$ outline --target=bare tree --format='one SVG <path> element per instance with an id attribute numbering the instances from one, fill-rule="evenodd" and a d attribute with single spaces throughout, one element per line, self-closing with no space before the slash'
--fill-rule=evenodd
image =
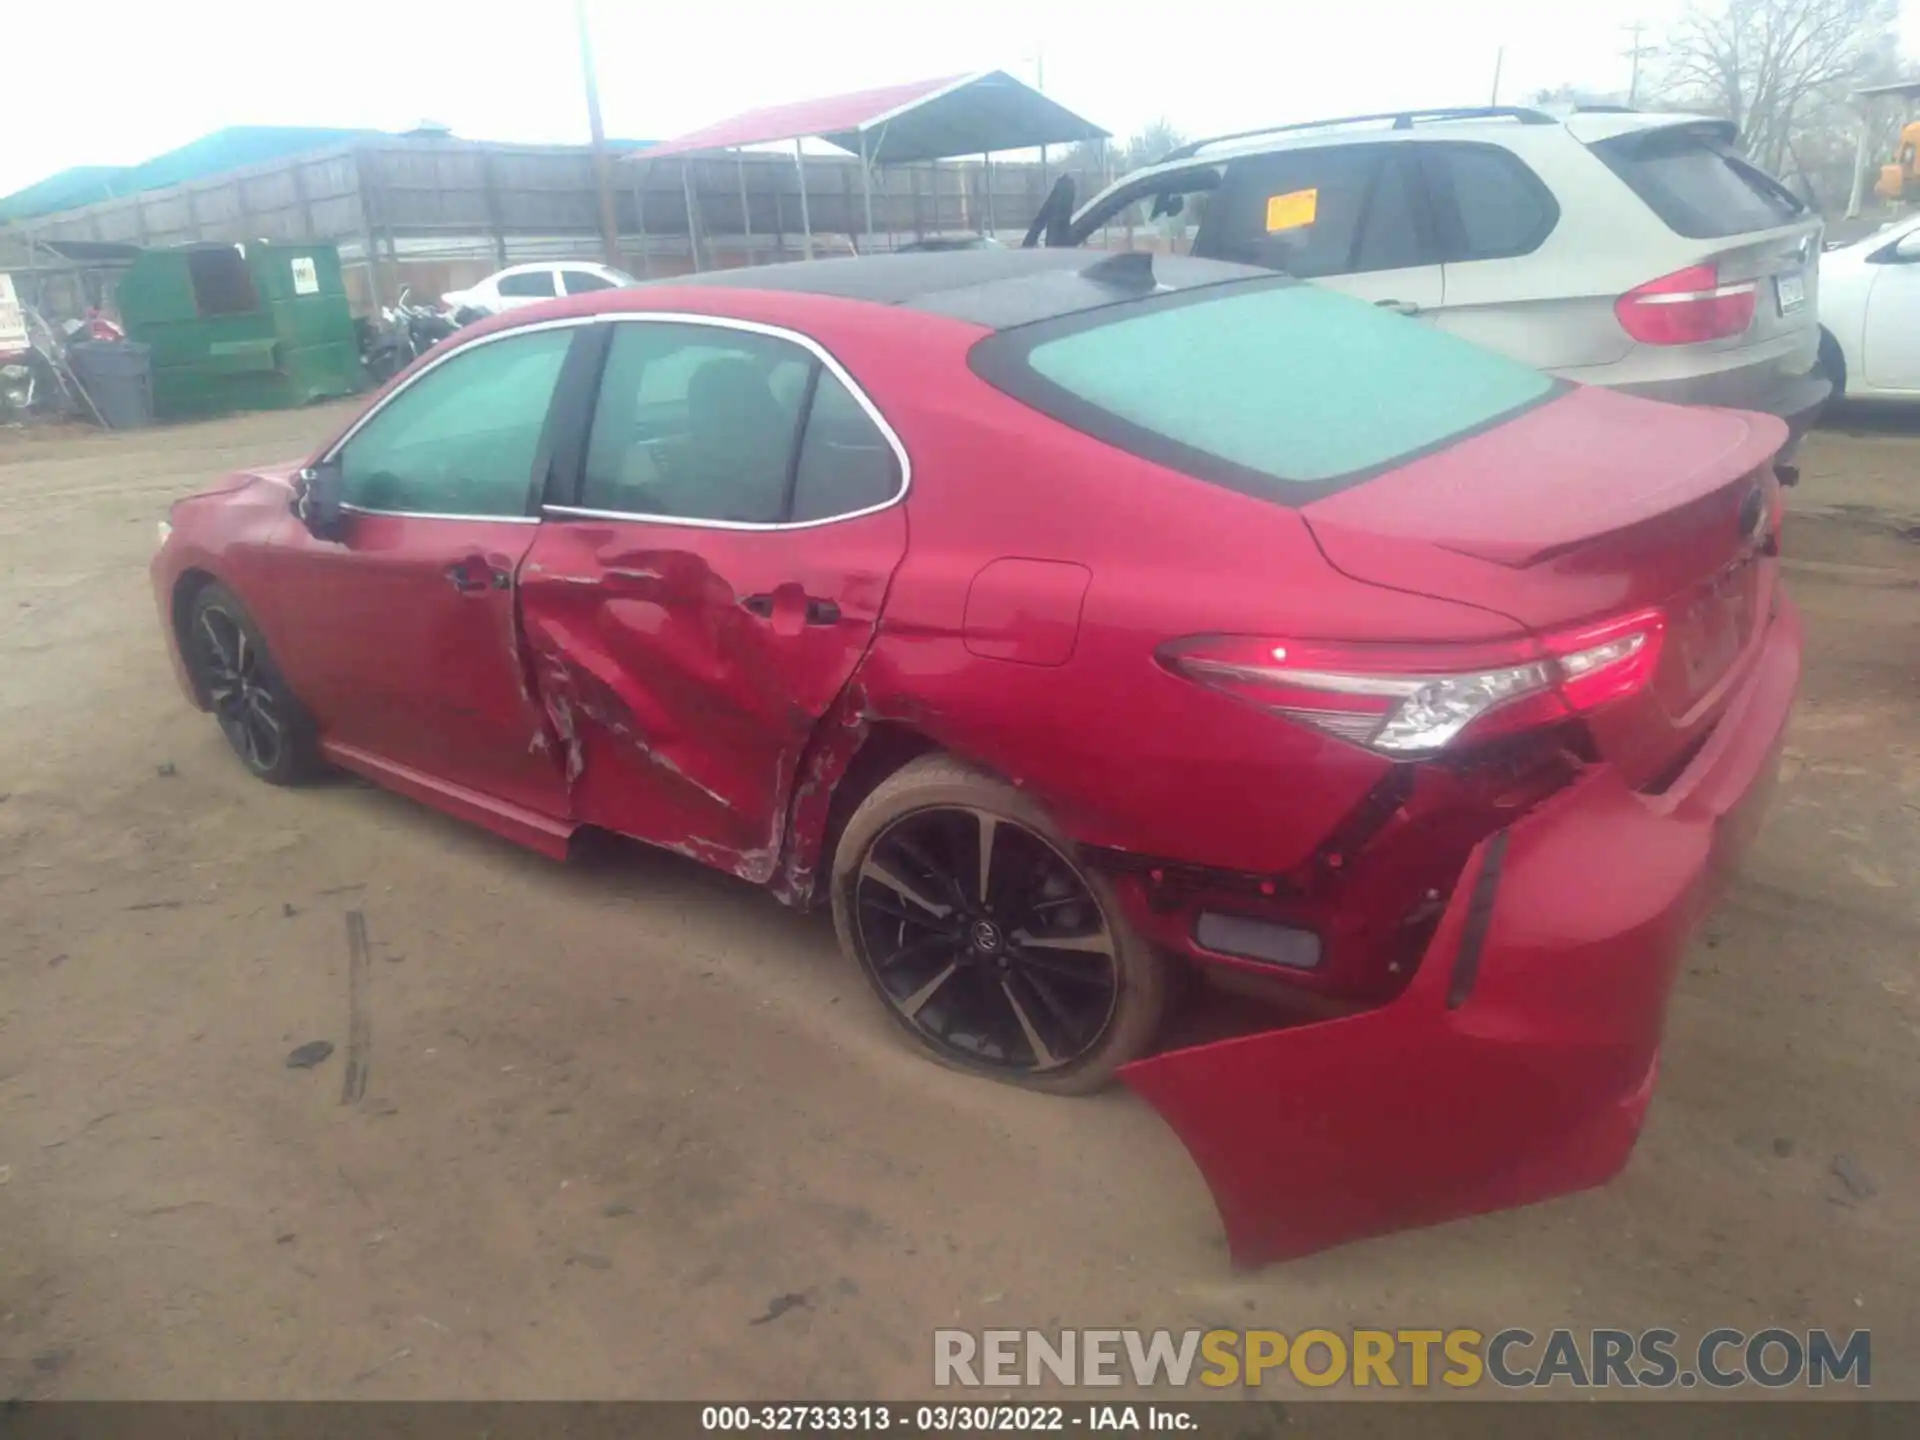
<path id="1" fill-rule="evenodd" d="M 1078 189 L 1084 197 L 1100 189 L 1115 175 L 1125 170 L 1123 151 L 1110 140 L 1105 138 L 1078 142 L 1065 153 L 1059 167 L 1062 173 L 1073 175 Z"/>
<path id="2" fill-rule="evenodd" d="M 1170 151 L 1186 143 L 1186 136 L 1174 127 L 1163 117 L 1150 123 L 1127 141 L 1123 153 L 1123 170 L 1131 170 L 1157 163 Z"/>
<path id="3" fill-rule="evenodd" d="M 1789 140 L 1787 162 L 1780 175 L 1801 190 L 1818 209 L 1830 212 L 1846 207 L 1854 185 L 1854 166 L 1864 130 L 1864 151 L 1870 168 L 1892 158 L 1901 126 L 1910 118 L 1895 105 L 1860 103 L 1849 89 L 1818 98 L 1799 116 Z M 1854 81 L 1854 86 L 1882 84 L 1907 78 L 1909 72 L 1892 44 L 1873 56 Z M 1864 183 L 1872 184 L 1871 168 Z"/>
<path id="4" fill-rule="evenodd" d="M 1618 91 L 1601 91 L 1564 83 L 1554 87 L 1536 89 L 1526 103 L 1544 107 L 1572 107 L 1602 105 L 1623 105 L 1628 103 L 1627 93 Z"/>
<path id="5" fill-rule="evenodd" d="M 1800 170 L 1794 152 L 1835 121 L 1835 107 L 1845 107 L 1851 89 L 1890 55 L 1900 0 L 1722 0 L 1692 6 L 1663 40 L 1662 101 L 1723 116 L 1739 126 L 1743 148 L 1754 161 L 1775 174 Z"/>

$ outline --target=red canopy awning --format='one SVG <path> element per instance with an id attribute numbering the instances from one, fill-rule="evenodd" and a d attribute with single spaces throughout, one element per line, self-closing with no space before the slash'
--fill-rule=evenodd
<path id="1" fill-rule="evenodd" d="M 942 78 L 760 108 L 649 147 L 631 157 L 639 160 L 817 137 L 877 164 L 897 164 L 1104 138 L 1108 133 L 1001 70 Z"/>

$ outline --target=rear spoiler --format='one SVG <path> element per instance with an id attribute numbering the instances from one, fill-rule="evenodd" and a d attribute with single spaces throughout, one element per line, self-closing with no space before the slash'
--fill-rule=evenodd
<path id="1" fill-rule="evenodd" d="M 1629 150 L 1642 139 L 1671 138 L 1678 134 L 1692 135 L 1726 145 L 1733 145 L 1739 140 L 1739 127 L 1731 121 L 1719 117 L 1690 115 L 1662 117 L 1662 123 L 1645 124 L 1633 123 L 1633 112 L 1592 110 L 1577 112 L 1566 117 L 1564 124 L 1569 133 L 1584 144 L 1610 143 Z"/>

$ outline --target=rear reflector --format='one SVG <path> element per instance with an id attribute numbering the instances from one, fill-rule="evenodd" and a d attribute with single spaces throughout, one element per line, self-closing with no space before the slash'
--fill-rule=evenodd
<path id="1" fill-rule="evenodd" d="M 1199 914 L 1193 936 L 1199 945 L 1217 953 L 1258 960 L 1290 968 L 1310 970 L 1320 966 L 1320 939 L 1315 933 L 1271 922 L 1209 910 Z"/>
<path id="2" fill-rule="evenodd" d="M 1647 610 L 1584 628 L 1503 645 L 1439 646 L 1347 645 L 1224 636 L 1198 637 L 1163 647 L 1161 661 L 1179 674 L 1340 738 L 1392 756 L 1409 758 L 1434 753 L 1464 738 L 1477 740 L 1547 725 L 1612 704 L 1645 688 L 1655 672 L 1666 620 L 1659 610 Z"/>
<path id="3" fill-rule="evenodd" d="M 1743 334 L 1751 324 L 1756 310 L 1757 282 L 1751 280 L 1721 285 L 1715 264 L 1692 266 L 1641 285 L 1617 299 L 1614 310 L 1624 330 L 1638 342 L 1654 345 L 1682 345 L 1727 338 Z"/>

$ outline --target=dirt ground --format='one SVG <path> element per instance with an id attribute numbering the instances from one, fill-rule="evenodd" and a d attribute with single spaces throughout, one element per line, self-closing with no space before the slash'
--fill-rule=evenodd
<path id="1" fill-rule="evenodd" d="M 1872 1327 L 1876 1395 L 1920 1397 L 1920 543 L 1920 429 L 1854 422 L 1814 437 L 1787 531 L 1791 586 L 1810 619 L 1809 666 L 1780 796 L 1745 876 L 1690 955 L 1674 1005 L 1662 1084 L 1636 1158 L 1613 1185 L 1563 1201 L 1371 1242 L 1245 1276 L 1231 1271 L 1200 1179 L 1153 1114 L 1123 1093 L 1067 1102 L 962 1078 L 911 1054 L 835 951 L 829 926 L 668 856 L 638 853 L 562 868 L 400 799 L 351 782 L 291 793 L 252 782 L 173 687 L 145 570 L 165 504 L 232 465 L 301 451 L 341 418 L 320 410 L 132 434 L 0 438 L 0 1397 L 906 1397 L 929 1389 L 934 1326 L 1573 1326 Z M 352 910 L 363 912 L 370 958 L 360 982 L 369 1051 L 364 1099 L 343 1104 Z M 316 1039 L 339 1047 L 315 1070 L 287 1069 L 288 1051 Z"/>

